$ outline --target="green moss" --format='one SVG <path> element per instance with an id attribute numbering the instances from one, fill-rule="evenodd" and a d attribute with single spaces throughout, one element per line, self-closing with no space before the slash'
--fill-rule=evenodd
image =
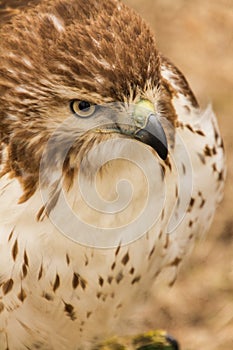
<path id="1" fill-rule="evenodd" d="M 167 333 L 159 330 L 160 331 L 152 331 L 134 336 L 130 337 L 118 337 L 110 339 L 99 345 L 92 350 L 175 350 L 174 346 L 167 340 Z"/>

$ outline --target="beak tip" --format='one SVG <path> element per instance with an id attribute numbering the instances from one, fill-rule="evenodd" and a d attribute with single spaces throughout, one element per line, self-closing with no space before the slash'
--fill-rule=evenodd
<path id="1" fill-rule="evenodd" d="M 157 151 L 159 156 L 161 156 L 159 157 L 165 161 L 166 160 L 168 155 L 168 152 L 167 147 L 166 149 L 165 146 L 163 151 L 162 148 L 160 152 Z"/>
<path id="2" fill-rule="evenodd" d="M 166 160 L 166 159 L 168 155 L 168 147 L 166 135 L 162 126 L 157 116 L 153 114 L 151 114 L 148 119 L 147 125 L 143 129 L 139 130 L 135 136 L 141 141 L 149 145 L 157 152 L 159 156 L 162 160 Z"/>
<path id="3" fill-rule="evenodd" d="M 166 159 L 168 155 L 168 150 L 167 143 L 165 142 L 163 142 L 155 136 L 147 131 L 143 129 L 136 133 L 136 138 L 142 142 L 149 145 L 150 146 L 154 149 L 162 160 L 166 160 Z"/>

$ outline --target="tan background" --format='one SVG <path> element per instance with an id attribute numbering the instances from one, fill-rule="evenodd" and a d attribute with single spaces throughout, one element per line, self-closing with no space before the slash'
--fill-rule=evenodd
<path id="1" fill-rule="evenodd" d="M 181 69 L 190 83 L 202 107 L 211 102 L 218 117 L 221 130 L 224 139 L 228 162 L 228 176 L 225 191 L 225 197 L 217 211 L 214 223 L 205 240 L 198 243 L 194 251 L 181 270 L 176 284 L 169 290 L 165 288 L 156 293 L 156 297 L 153 308 L 148 309 L 147 327 L 165 328 L 181 342 L 182 349 L 189 350 L 233 350 L 233 344 L 233 202 L 233 186 L 232 182 L 233 170 L 233 30 L 233 0 L 124 0 L 124 2 L 137 10 L 150 24 L 155 33 L 159 49 Z"/>

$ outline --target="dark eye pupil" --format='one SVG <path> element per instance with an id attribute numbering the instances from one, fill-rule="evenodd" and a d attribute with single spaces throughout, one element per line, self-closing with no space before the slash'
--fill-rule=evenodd
<path id="1" fill-rule="evenodd" d="M 85 101 L 81 101 L 79 104 L 79 109 L 82 110 L 86 110 L 90 108 L 91 106 L 89 102 Z"/>

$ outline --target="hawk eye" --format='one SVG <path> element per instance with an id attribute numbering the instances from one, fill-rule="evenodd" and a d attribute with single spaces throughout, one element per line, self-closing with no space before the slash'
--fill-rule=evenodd
<path id="1" fill-rule="evenodd" d="M 73 100 L 70 103 L 70 107 L 72 112 L 77 116 L 82 118 L 86 118 L 92 116 L 94 113 L 96 109 L 96 105 L 94 105 L 87 101 Z"/>

